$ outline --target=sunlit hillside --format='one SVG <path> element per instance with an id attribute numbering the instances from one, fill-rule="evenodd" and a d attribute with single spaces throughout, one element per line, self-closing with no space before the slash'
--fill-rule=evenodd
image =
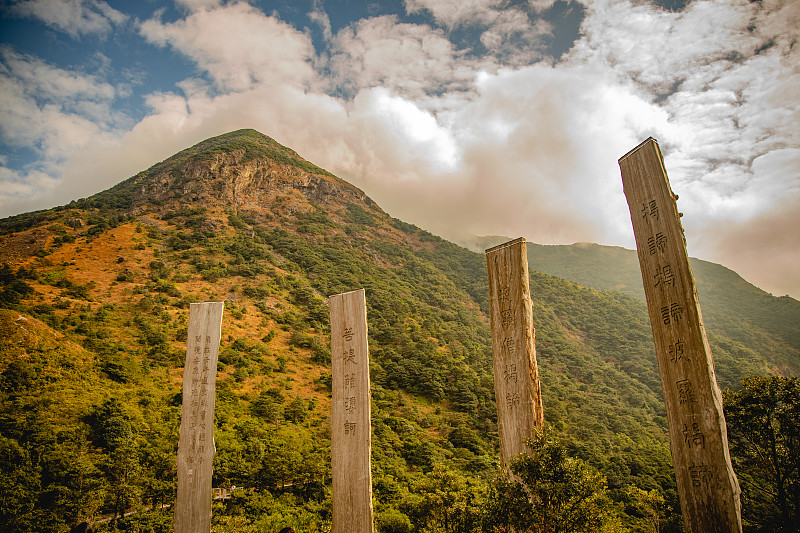
<path id="1" fill-rule="evenodd" d="M 256 131 L 240 130 L 202 142 L 98 195 L 54 209 L 0 220 L 0 494 L 0 531 L 65 531 L 84 520 L 106 530 L 170 531 L 176 486 L 175 465 L 189 302 L 225 301 L 217 382 L 214 487 L 244 487 L 229 500 L 214 503 L 214 531 L 275 531 L 288 524 L 303 532 L 330 530 L 330 422 L 331 382 L 327 296 L 359 288 L 366 289 L 371 363 L 373 431 L 373 488 L 378 531 L 472 531 L 478 528 L 498 461 L 485 257 L 390 216 L 359 190 Z M 631 487 L 658 493 L 665 499 L 662 531 L 679 531 L 680 517 L 666 434 L 666 423 L 647 312 L 641 300 L 621 292 L 592 289 L 549 273 L 530 273 L 546 422 L 569 441 L 569 451 L 605 475 L 609 497 L 608 512 L 629 531 L 650 531 Z M 780 307 L 781 327 L 762 313 L 784 304 L 731 289 L 718 293 L 707 290 L 710 311 L 709 332 L 721 385 L 736 388 L 746 374 L 797 373 L 800 363 L 796 326 L 800 315 L 794 299 Z M 744 336 L 738 311 L 752 310 Z M 714 285 L 699 267 L 698 284 Z"/>

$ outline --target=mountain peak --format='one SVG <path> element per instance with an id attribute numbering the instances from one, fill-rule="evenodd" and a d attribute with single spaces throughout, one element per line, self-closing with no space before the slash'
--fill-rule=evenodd
<path id="1" fill-rule="evenodd" d="M 276 210 L 291 213 L 308 210 L 315 204 L 343 206 L 352 203 L 363 203 L 373 209 L 378 207 L 361 190 L 306 160 L 294 151 L 271 138 L 253 129 L 240 129 L 205 140 L 172 156 L 113 187 L 86 200 L 87 206 L 122 209 L 136 215 L 149 210 L 164 212 L 189 205 L 207 208 L 237 211 L 241 209 L 255 212 Z"/>
<path id="2" fill-rule="evenodd" d="M 221 154 L 237 153 L 240 164 L 255 159 L 266 158 L 281 163 L 295 166 L 316 173 L 324 175 L 331 175 L 329 172 L 309 162 L 301 157 L 293 150 L 280 144 L 270 137 L 253 129 L 240 129 L 207 139 L 178 153 L 150 169 L 155 169 L 160 165 L 180 164 L 189 161 L 207 160 Z"/>

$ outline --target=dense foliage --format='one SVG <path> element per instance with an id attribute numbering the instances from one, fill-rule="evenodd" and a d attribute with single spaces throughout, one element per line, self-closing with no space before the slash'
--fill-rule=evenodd
<path id="1" fill-rule="evenodd" d="M 326 296 L 363 287 L 367 294 L 372 387 L 373 473 L 376 525 L 380 532 L 470 532 L 501 523 L 488 511 L 510 485 L 497 485 L 498 450 L 484 258 L 392 217 L 353 193 L 354 188 L 307 165 L 291 151 L 254 132 L 246 130 L 204 142 L 98 196 L 57 209 L 0 221 L 3 254 L 0 275 L 0 530 L 12 532 L 63 531 L 85 519 L 108 531 L 170 531 L 176 486 L 175 461 L 181 401 L 180 386 L 190 301 L 226 300 L 216 393 L 214 487 L 238 487 L 228 499 L 214 502 L 214 531 L 275 531 L 289 524 L 299 531 L 326 531 L 330 526 L 330 358 Z M 558 485 L 562 501 L 605 502 L 600 521 L 630 531 L 680 531 L 679 507 L 667 442 L 665 415 L 647 314 L 642 301 L 618 292 L 596 290 L 533 270 L 531 282 L 545 417 L 552 431 L 539 439 L 533 461 L 558 467 L 559 479 L 547 479 L 536 463 L 522 463 L 531 491 Z M 745 324 L 753 339 L 709 327 L 720 382 L 735 387 L 744 375 L 798 367 L 798 354 L 790 333 L 762 328 L 760 315 Z M 181 177 L 213 156 L 235 151 L 240 161 L 264 157 L 290 178 L 282 190 L 241 205 L 219 201 L 224 172 L 189 187 Z M 134 201 L 143 184 L 175 184 L 158 199 Z M 293 179 L 311 172 L 326 187 L 299 191 Z M 746 475 L 757 481 L 768 475 L 742 462 Z M 794 304 L 780 311 L 790 323 Z M 753 524 L 767 515 L 752 508 Z M 207 203 L 192 203 L 202 193 Z"/>
<path id="2" fill-rule="evenodd" d="M 742 491 L 743 511 L 743 522 L 746 531 L 761 532 L 771 531 L 788 533 L 796 531 L 800 520 L 800 383 L 797 378 L 772 377 L 747 377 L 738 391 L 726 390 L 724 396 L 726 417 L 730 447 Z"/>
<path id="3" fill-rule="evenodd" d="M 487 523 L 488 528 L 496 531 L 511 530 L 538 533 L 577 533 L 589 531 L 612 531 L 616 529 L 611 501 L 607 493 L 606 480 L 601 474 L 581 460 L 570 457 L 567 452 L 567 446 L 547 430 L 537 430 L 529 443 L 529 453 L 519 455 L 510 465 L 510 472 L 514 475 L 501 475 L 494 483 Z"/>

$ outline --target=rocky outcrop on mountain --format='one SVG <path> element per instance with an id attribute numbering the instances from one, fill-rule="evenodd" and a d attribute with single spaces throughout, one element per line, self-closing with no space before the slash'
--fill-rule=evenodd
<path id="1" fill-rule="evenodd" d="M 293 151 L 280 145 L 269 137 L 253 130 L 238 130 L 200 143 L 146 170 L 89 200 L 101 204 L 109 202 L 118 207 L 126 207 L 131 214 L 140 214 L 157 206 L 160 212 L 195 206 L 207 208 L 267 214 L 291 214 L 308 211 L 315 205 L 337 211 L 353 202 L 380 211 L 376 204 L 361 190 L 303 159 Z"/>

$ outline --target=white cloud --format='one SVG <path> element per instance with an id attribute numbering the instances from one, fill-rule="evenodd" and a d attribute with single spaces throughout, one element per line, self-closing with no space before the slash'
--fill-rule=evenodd
<path id="1" fill-rule="evenodd" d="M 522 7 L 511 7 L 501 0 L 405 0 L 406 10 L 410 13 L 430 12 L 438 23 L 450 30 L 466 27 L 480 29 L 480 41 L 494 61 L 506 66 L 521 66 L 542 59 L 543 42 L 542 37 L 552 33 L 552 27 L 540 17 L 533 21 Z M 535 12 L 546 6 L 537 4 L 530 6 Z"/>
<path id="2" fill-rule="evenodd" d="M 556 0 L 528 0 L 528 5 L 535 11 L 540 13 L 552 7 L 556 2 Z"/>
<path id="3" fill-rule="evenodd" d="M 55 185 L 55 180 L 47 174 L 42 172 L 36 171 L 25 174 L 22 174 L 4 166 L 4 162 L 0 162 L 0 205 L 29 200 L 33 196 L 49 190 Z"/>
<path id="4" fill-rule="evenodd" d="M 308 14 L 310 20 L 320 26 L 323 33 L 323 38 L 326 42 L 331 40 L 333 38 L 333 34 L 330 19 L 324 8 L 321 0 L 312 0 L 312 9 Z"/>
<path id="5" fill-rule="evenodd" d="M 359 90 L 379 86 L 388 88 L 396 93 L 419 99 L 429 94 L 468 88 L 475 74 L 474 65 L 460 59 L 460 55 L 442 32 L 425 26 L 398 23 L 393 15 L 360 20 L 358 23 L 339 32 L 333 42 L 330 66 L 336 78 L 336 82 L 355 95 Z"/>
<path id="6" fill-rule="evenodd" d="M 210 9 L 216 8 L 220 6 L 222 2 L 221 0 L 175 0 L 176 4 L 183 7 L 191 12 Z"/>
<path id="7" fill-rule="evenodd" d="M 496 12 L 490 19 L 492 24 L 481 35 L 481 43 L 506 66 L 520 66 L 532 63 L 543 58 L 543 46 L 542 37 L 553 33 L 550 25 L 541 18 L 532 24 L 526 12 L 516 9 L 507 9 Z"/>
<path id="8" fill-rule="evenodd" d="M 262 12 L 243 2 L 239 2 L 212 9 L 201 10 L 191 13 L 187 18 L 174 23 L 166 23 L 153 19 L 141 23 L 141 33 L 151 43 L 162 46 L 170 46 L 191 59 L 210 76 L 222 91 L 238 91 L 250 89 L 260 84 L 290 84 L 296 86 L 303 86 L 312 80 L 314 75 L 310 62 L 314 55 L 314 50 L 309 37 L 274 17 L 265 16 Z"/>
<path id="9" fill-rule="evenodd" d="M 412 14 L 429 11 L 437 21 L 446 27 L 452 29 L 462 26 L 481 25 L 485 23 L 484 17 L 489 13 L 496 13 L 491 8 L 501 4 L 503 0 L 404 0 L 407 12 Z"/>
<path id="10" fill-rule="evenodd" d="M 457 163 L 458 149 L 450 131 L 439 124 L 435 116 L 419 107 L 411 101 L 390 93 L 387 89 L 373 88 L 362 92 L 355 98 L 350 118 L 354 123 L 355 131 L 363 131 L 364 137 L 375 150 L 376 155 L 380 157 L 387 156 L 386 160 L 380 162 L 381 174 L 393 182 L 395 186 L 405 186 L 404 179 L 410 179 L 417 182 L 424 177 L 440 175 L 454 169 Z M 397 175 L 387 175 L 387 171 Z M 397 169 L 396 173 L 391 170 Z M 396 182 L 399 177 L 400 183 Z"/>
<path id="11" fill-rule="evenodd" d="M 117 115 L 110 109 L 115 92 L 113 87 L 91 75 L 57 68 L 33 57 L 17 53 L 7 47 L 0 50 L 0 133 L 6 143 L 19 146 L 33 145 L 40 147 L 46 160 L 57 160 L 67 157 L 96 131 L 107 129 L 112 126 Z"/>
<path id="12" fill-rule="evenodd" d="M 719 247 L 713 238 L 736 221 L 763 221 L 800 178 L 800 158 L 796 150 L 800 145 L 800 102 L 796 95 L 800 93 L 800 48 L 794 45 L 800 37 L 800 3 L 771 1 L 756 3 L 726 0 L 690 3 L 683 12 L 670 13 L 650 5 L 622 0 L 587 1 L 587 16 L 581 27 L 583 37 L 566 58 L 570 65 L 592 65 L 616 77 L 619 84 L 627 84 L 646 101 L 653 102 L 668 114 L 670 127 L 659 136 L 673 188 L 679 195 L 691 254 L 716 254 Z M 723 249 L 733 251 L 735 239 L 729 239 Z M 742 253 L 748 244 L 741 240 L 739 246 Z"/>
<path id="13" fill-rule="evenodd" d="M 76 197 L 58 190 L 65 165 L 105 136 L 112 135 L 124 119 L 111 108 L 117 91 L 113 86 L 90 74 L 58 68 L 39 59 L 5 47 L 0 49 L 0 135 L 6 145 L 35 149 L 40 155 L 40 161 L 23 169 L 0 168 L 0 183 L 4 192 L 0 197 L 0 213 L 5 214 L 55 205 Z M 96 181 L 89 179 L 80 192 L 85 195 L 96 190 Z M 78 181 L 92 174 L 90 161 Z"/>
<path id="14" fill-rule="evenodd" d="M 119 25 L 125 22 L 129 17 L 100 0 L 23 0 L 11 4 L 11 11 L 19 16 L 37 18 L 49 25 L 66 33 L 74 38 L 89 34 L 107 34 L 114 25 Z"/>
<path id="15" fill-rule="evenodd" d="M 8 76 L 13 76 L 24 92 L 34 97 L 49 101 L 69 101 L 85 99 L 109 101 L 116 95 L 114 87 L 91 75 L 75 71 L 71 71 L 55 67 L 35 57 L 18 53 L 8 47 L 0 47 L 0 59 Z"/>

